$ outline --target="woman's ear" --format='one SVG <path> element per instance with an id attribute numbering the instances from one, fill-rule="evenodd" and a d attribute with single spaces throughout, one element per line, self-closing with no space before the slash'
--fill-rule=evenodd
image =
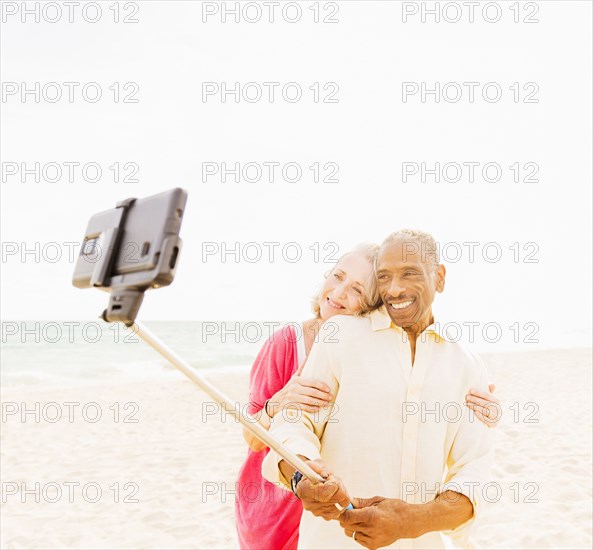
<path id="1" fill-rule="evenodd" d="M 444 292 L 445 285 L 446 269 L 443 264 L 439 264 L 436 271 L 436 291 L 440 293 Z"/>

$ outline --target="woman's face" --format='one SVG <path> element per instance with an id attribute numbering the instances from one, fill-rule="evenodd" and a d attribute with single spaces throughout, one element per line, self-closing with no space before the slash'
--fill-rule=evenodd
<path id="1" fill-rule="evenodd" d="M 365 257 L 357 253 L 348 253 L 336 265 L 325 281 L 321 293 L 319 305 L 321 319 L 325 321 L 335 315 L 353 315 L 361 309 L 361 298 L 364 292 L 364 283 L 371 274 L 373 266 Z"/>

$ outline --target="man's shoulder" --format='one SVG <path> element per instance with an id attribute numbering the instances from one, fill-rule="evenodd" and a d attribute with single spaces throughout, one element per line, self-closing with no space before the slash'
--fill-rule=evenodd
<path id="1" fill-rule="evenodd" d="M 364 335 L 372 333 L 372 326 L 370 321 L 367 317 L 361 316 L 336 315 L 325 321 L 319 332 L 316 342 L 332 344 L 332 346 L 351 346 L 353 342 L 360 342 L 364 340 Z"/>
<path id="2" fill-rule="evenodd" d="M 460 342 L 458 338 L 452 338 L 446 334 L 441 335 L 443 348 L 454 362 L 469 374 L 482 374 L 485 370 L 485 366 L 482 358 L 465 344 Z"/>
<path id="3" fill-rule="evenodd" d="M 359 333 L 366 331 L 372 331 L 372 327 L 371 322 L 368 316 L 335 315 L 328 320 L 323 324 L 323 327 L 333 327 L 340 331 L 346 332 Z"/>

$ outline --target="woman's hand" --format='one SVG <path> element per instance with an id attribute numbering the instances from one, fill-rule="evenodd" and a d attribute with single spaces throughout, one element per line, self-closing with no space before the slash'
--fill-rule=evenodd
<path id="1" fill-rule="evenodd" d="M 330 392 L 329 386 L 321 381 L 310 378 L 301 377 L 302 365 L 285 386 L 270 399 L 267 403 L 267 412 L 270 417 L 273 417 L 285 408 L 297 408 L 310 413 L 318 412 L 320 408 L 326 407 L 333 401 L 334 397 Z"/>
<path id="2" fill-rule="evenodd" d="M 305 364 L 302 364 L 286 385 L 266 402 L 265 411 L 270 418 L 266 420 L 266 416 L 262 416 L 260 422 L 268 431 L 270 427 L 270 420 L 279 412 L 286 408 L 299 408 L 302 410 L 313 413 L 326 406 L 333 401 L 334 397 L 329 392 L 329 387 L 324 383 L 320 381 L 308 378 L 304 378 L 300 376 Z M 266 444 L 262 442 L 258 439 L 245 428 L 243 428 L 243 437 L 251 449 L 257 453 L 267 448 Z"/>
<path id="3" fill-rule="evenodd" d="M 468 395 L 466 395 L 466 406 L 475 412 L 476 417 L 489 427 L 496 427 L 501 417 L 501 412 L 500 401 L 492 394 L 495 390 L 495 384 L 489 384 L 489 393 L 481 392 L 471 388 Z"/>

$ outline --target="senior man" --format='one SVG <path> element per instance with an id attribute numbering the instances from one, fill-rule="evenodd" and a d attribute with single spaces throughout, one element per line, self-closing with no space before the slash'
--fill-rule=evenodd
<path id="1" fill-rule="evenodd" d="M 469 536 L 477 510 L 480 494 L 488 477 L 493 455 L 492 432 L 463 406 L 468 387 L 487 389 L 487 374 L 480 360 L 437 331 L 431 307 L 436 293 L 444 291 L 446 270 L 439 262 L 436 242 L 428 233 L 404 230 L 391 234 L 380 246 L 375 273 L 383 306 L 362 317 L 337 316 L 332 319 L 338 326 L 338 340 L 315 343 L 302 374 L 325 382 L 336 397 L 334 406 L 315 414 L 289 408 L 275 418 L 270 431 L 329 480 L 327 484 L 314 485 L 271 450 L 261 466 L 264 477 L 293 489 L 310 512 L 302 515 L 299 539 L 299 548 L 400 548 L 404 549 L 462 547 L 471 547 Z M 356 508 L 340 513 L 335 504 L 346 505 L 350 500 Z M 350 495 L 381 495 L 370 498 L 354 498 Z"/>

